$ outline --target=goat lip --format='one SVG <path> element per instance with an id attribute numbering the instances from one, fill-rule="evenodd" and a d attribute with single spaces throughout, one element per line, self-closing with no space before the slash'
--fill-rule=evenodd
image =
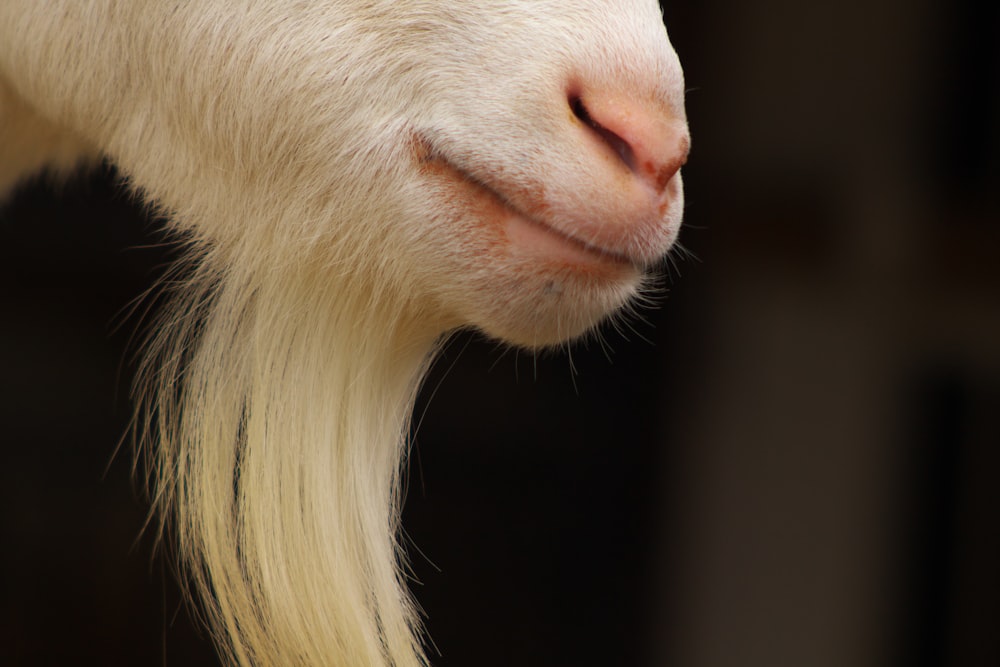
<path id="1" fill-rule="evenodd" d="M 637 262 L 624 255 L 586 242 L 578 238 L 563 232 L 535 218 L 523 214 L 512 206 L 506 206 L 512 214 L 506 224 L 507 235 L 512 244 L 527 254 L 537 255 L 566 264 L 579 266 L 600 265 L 628 267 L 635 267 Z"/>
<path id="2" fill-rule="evenodd" d="M 511 245 L 517 252 L 547 260 L 555 261 L 569 267 L 590 268 L 602 266 L 612 268 L 633 270 L 642 266 L 642 262 L 623 253 L 587 241 L 565 232 L 526 212 L 492 185 L 461 167 L 438 152 L 430 151 L 423 161 L 427 165 L 433 164 L 450 174 L 455 179 L 474 189 L 487 198 L 499 209 L 504 232 Z"/>
<path id="3" fill-rule="evenodd" d="M 544 260 L 551 260 L 570 267 L 591 267 L 596 265 L 607 266 L 634 267 L 637 263 L 625 255 L 586 241 L 578 237 L 560 230 L 536 216 L 527 213 L 491 186 L 477 180 L 473 181 L 480 189 L 499 203 L 507 213 L 504 227 L 508 240 L 515 251 Z"/>

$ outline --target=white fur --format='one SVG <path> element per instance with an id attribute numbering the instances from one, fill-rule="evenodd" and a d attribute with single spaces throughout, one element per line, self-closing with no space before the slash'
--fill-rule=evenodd
<path id="1" fill-rule="evenodd" d="M 304 1 L 4 0 L 0 5 L 0 194 L 42 167 L 62 172 L 107 156 L 146 199 L 170 215 L 170 227 L 190 248 L 187 277 L 172 289 L 175 301 L 151 335 L 136 427 L 150 462 L 153 494 L 225 658 L 239 665 L 417 666 L 425 663 L 414 610 L 403 581 L 398 533 L 399 481 L 414 394 L 442 335 L 467 324 L 516 344 L 539 347 L 578 336 L 632 297 L 650 265 L 676 237 L 682 203 L 679 174 L 655 219 L 621 161 L 574 116 L 566 99 L 575 89 L 609 100 L 638 100 L 684 130 L 683 80 L 654 0 L 316 0 Z M 537 254 L 556 237 L 525 225 L 529 244 L 498 223 L 514 210 L 528 211 L 558 233 L 633 261 L 586 264 Z M 629 120 L 620 103 L 606 114 Z"/>

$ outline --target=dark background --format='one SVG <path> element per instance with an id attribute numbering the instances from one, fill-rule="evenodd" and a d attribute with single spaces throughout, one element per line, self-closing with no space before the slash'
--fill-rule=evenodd
<path id="1" fill-rule="evenodd" d="M 975 666 L 1000 664 L 1000 490 L 1000 95 L 1000 2 L 913 0 L 831 2 L 677 0 L 666 3 L 667 24 L 687 71 L 694 152 L 685 173 L 689 205 L 682 242 L 697 259 L 679 257 L 660 309 L 646 311 L 626 338 L 609 331 L 610 353 L 595 345 L 535 358 L 461 335 L 451 344 L 428 382 L 408 480 L 405 526 L 419 583 L 414 586 L 444 667 L 599 665 L 703 667 L 826 666 Z M 141 530 L 147 509 L 132 481 L 128 452 L 113 456 L 129 420 L 134 319 L 124 316 L 170 258 L 147 218 L 106 169 L 57 188 L 35 181 L 0 210 L 0 663 L 7 665 L 211 665 L 215 658 L 180 606 L 177 586 Z"/>

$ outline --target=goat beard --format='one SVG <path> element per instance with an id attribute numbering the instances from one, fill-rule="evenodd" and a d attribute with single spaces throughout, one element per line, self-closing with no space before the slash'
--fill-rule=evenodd
<path id="1" fill-rule="evenodd" d="M 394 296 L 371 284 L 331 287 L 329 272 L 318 263 L 277 270 L 216 260 L 210 251 L 198 259 L 188 278 L 176 284 L 172 303 L 153 330 L 138 385 L 137 440 L 145 458 L 161 536 L 172 543 L 200 611 L 227 663 L 237 665 L 340 665 L 414 667 L 425 664 L 417 615 L 406 588 L 404 551 L 399 542 L 400 478 L 407 451 L 412 407 L 420 384 L 442 338 Z"/>

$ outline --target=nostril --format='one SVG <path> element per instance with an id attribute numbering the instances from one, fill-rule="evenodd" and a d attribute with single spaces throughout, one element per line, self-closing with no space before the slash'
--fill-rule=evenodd
<path id="1" fill-rule="evenodd" d="M 611 149 L 635 179 L 650 188 L 660 197 L 666 193 L 669 185 L 686 160 L 690 145 L 690 137 L 683 111 L 679 113 L 662 99 L 614 90 L 588 90 L 570 89 L 566 98 L 571 111 L 582 127 L 577 127 L 577 131 L 583 130 Z"/>
<path id="2" fill-rule="evenodd" d="M 574 116 L 589 127 L 620 159 L 629 170 L 635 172 L 637 168 L 637 163 L 634 151 L 627 141 L 593 119 L 580 96 L 572 94 L 569 98 L 569 104 Z"/>

